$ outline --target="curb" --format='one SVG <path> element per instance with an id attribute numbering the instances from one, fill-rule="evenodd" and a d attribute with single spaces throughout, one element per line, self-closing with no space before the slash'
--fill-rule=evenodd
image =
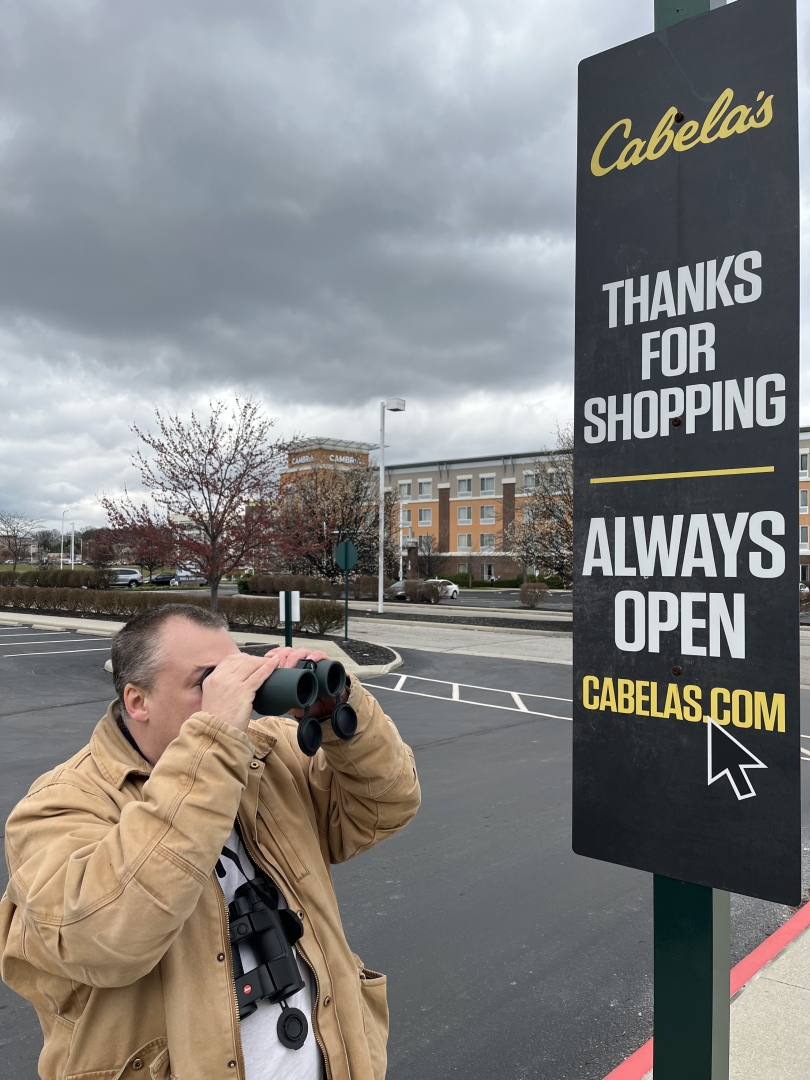
<path id="1" fill-rule="evenodd" d="M 395 659 L 384 665 L 369 665 L 361 666 L 357 665 L 355 671 L 349 673 L 356 675 L 358 679 L 370 678 L 385 675 L 398 668 L 403 666 L 404 662 L 401 656 L 396 650 L 389 646 L 384 646 L 395 654 Z"/>
<path id="2" fill-rule="evenodd" d="M 733 1000 L 745 987 L 759 973 L 810 926 L 810 902 L 801 908 L 777 930 L 732 968 L 730 974 L 730 996 Z M 603 1080 L 643 1080 L 653 1067 L 653 1039 L 651 1038 L 628 1058 L 603 1078 Z"/>

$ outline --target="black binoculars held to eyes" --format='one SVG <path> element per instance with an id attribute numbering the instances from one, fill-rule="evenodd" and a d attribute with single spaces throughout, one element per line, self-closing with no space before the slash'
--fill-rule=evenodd
<path id="1" fill-rule="evenodd" d="M 352 706 L 338 701 L 345 687 L 346 679 L 345 669 L 340 662 L 331 660 L 314 661 L 306 659 L 299 662 L 295 668 L 277 668 L 259 688 L 254 699 L 254 710 L 262 715 L 282 715 L 293 709 L 303 709 L 304 715 L 298 722 L 297 741 L 302 753 L 312 757 L 322 745 L 321 721 L 309 714 L 309 708 L 320 698 L 334 698 L 334 703 L 330 719 L 333 731 L 340 739 L 347 740 L 354 736 L 357 726 L 357 715 Z M 214 670 L 210 668 L 203 679 Z"/>

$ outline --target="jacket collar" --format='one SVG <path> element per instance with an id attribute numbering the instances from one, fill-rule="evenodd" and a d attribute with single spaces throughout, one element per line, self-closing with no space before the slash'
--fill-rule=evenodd
<path id="1" fill-rule="evenodd" d="M 152 770 L 151 766 L 137 749 L 134 741 L 125 733 L 119 701 L 115 699 L 110 705 L 105 715 L 97 725 L 90 740 L 91 753 L 95 763 L 106 779 L 119 789 L 130 774 L 149 776 Z M 278 740 L 264 729 L 260 721 L 250 721 L 248 735 L 255 748 L 255 757 L 264 761 Z"/>
<path id="2" fill-rule="evenodd" d="M 96 765 L 107 780 L 120 790 L 129 774 L 148 776 L 151 772 L 151 766 L 125 735 L 121 715 L 120 704 L 117 699 L 110 704 L 105 715 L 96 726 L 90 741 L 91 754 Z"/>

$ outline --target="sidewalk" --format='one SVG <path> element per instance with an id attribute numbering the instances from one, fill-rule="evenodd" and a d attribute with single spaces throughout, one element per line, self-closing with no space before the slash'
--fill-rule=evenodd
<path id="1" fill-rule="evenodd" d="M 349 625 L 350 637 L 397 649 L 402 648 L 441 653 L 472 655 L 569 665 L 572 665 L 572 634 L 566 631 L 524 630 L 496 627 L 460 627 L 420 622 L 365 619 L 353 617 L 350 612 Z"/>
<path id="2" fill-rule="evenodd" d="M 810 905 L 806 905 L 748 956 L 735 966 L 731 973 L 730 1065 L 729 1080 L 806 1080 L 810 1075 Z M 652 1061 L 652 1039 L 609 1074 L 604 1080 L 653 1080 Z"/>

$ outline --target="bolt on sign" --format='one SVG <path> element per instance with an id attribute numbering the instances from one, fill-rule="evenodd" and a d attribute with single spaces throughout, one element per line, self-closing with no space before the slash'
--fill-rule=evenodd
<path id="1" fill-rule="evenodd" d="M 797 484 L 799 273 L 796 17 L 794 0 L 742 0 L 587 59 L 580 65 L 577 217 L 573 847 L 577 853 L 703 885 L 796 905 L 800 894 L 800 760 L 797 556 Z"/>

